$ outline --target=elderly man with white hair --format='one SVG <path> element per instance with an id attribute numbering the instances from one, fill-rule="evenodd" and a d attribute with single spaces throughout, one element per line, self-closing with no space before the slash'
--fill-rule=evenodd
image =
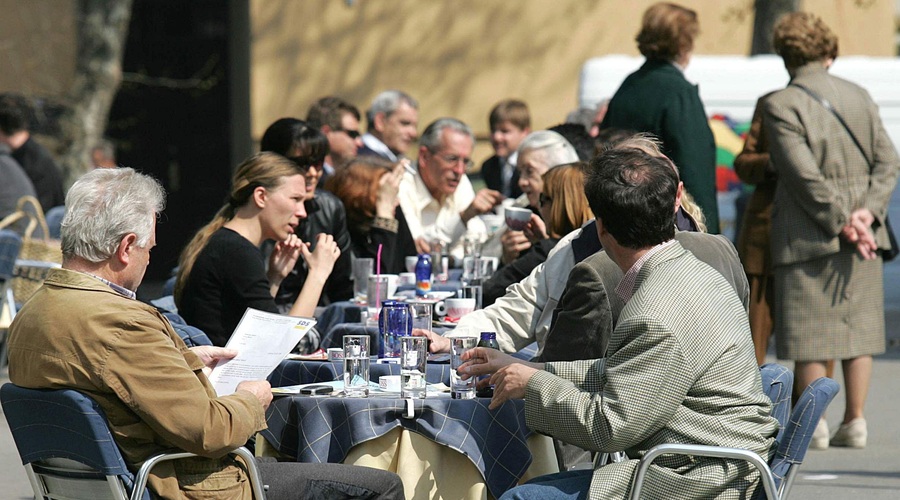
<path id="1" fill-rule="evenodd" d="M 252 499 L 245 465 L 226 455 L 266 427 L 265 411 L 274 396 L 266 380 L 244 380 L 231 395 L 217 395 L 206 375 L 219 359 L 233 358 L 237 351 L 211 346 L 188 348 L 159 310 L 135 299 L 135 292 L 143 279 L 155 241 L 156 218 L 164 206 L 164 191 L 157 181 L 128 168 L 94 170 L 77 180 L 66 197 L 67 212 L 62 223 L 63 268 L 51 271 L 44 284 L 20 310 L 9 330 L 9 376 L 12 384 L 33 389 L 73 389 L 93 398 L 105 412 L 111 430 L 127 464 L 133 468 L 155 453 L 170 449 L 186 450 L 198 456 L 158 464 L 147 481 L 155 497 L 195 499 L 206 498 Z M 373 498 L 404 498 L 402 483 L 394 473 L 337 464 L 266 463 L 258 464 L 268 488 L 267 498 L 342 498 L 355 494 Z"/>

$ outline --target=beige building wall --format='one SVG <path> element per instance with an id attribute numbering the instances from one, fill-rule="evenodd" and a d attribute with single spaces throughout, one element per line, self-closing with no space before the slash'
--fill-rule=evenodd
<path id="1" fill-rule="evenodd" d="M 62 98 L 70 88 L 75 66 L 76 41 L 75 30 L 75 16 L 76 2 L 72 0 L 0 0 L 0 92 L 13 91 L 41 97 Z"/>
<path id="2" fill-rule="evenodd" d="M 613 54 L 638 55 L 634 41 L 643 11 L 656 1 L 568 0 L 459 0 L 433 1 L 411 0 L 251 0 L 251 98 L 253 135 L 258 140 L 267 125 L 282 116 L 304 117 L 311 102 L 323 95 L 336 94 L 356 104 L 363 113 L 376 93 L 389 88 L 402 88 L 420 101 L 420 130 L 433 119 L 450 115 L 466 121 L 483 138 L 488 132 L 487 114 L 492 105 L 502 98 L 515 97 L 525 100 L 531 109 L 534 127 L 542 128 L 562 122 L 569 111 L 575 108 L 581 64 L 591 57 Z M 842 54 L 894 55 L 894 2 L 890 0 L 806 0 L 801 7 L 816 11 L 839 34 Z M 695 48 L 697 54 L 749 54 L 753 18 L 753 0 L 685 0 L 680 3 L 698 11 L 702 31 Z M 474 157 L 479 160 L 491 154 L 489 146 L 481 143 Z"/>

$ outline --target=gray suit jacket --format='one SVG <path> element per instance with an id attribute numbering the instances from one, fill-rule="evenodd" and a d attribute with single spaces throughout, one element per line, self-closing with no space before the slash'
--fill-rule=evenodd
<path id="1" fill-rule="evenodd" d="M 605 357 L 606 346 L 623 306 L 614 290 L 623 276 L 622 270 L 602 251 L 589 257 L 574 267 L 569 276 L 567 287 L 558 306 L 540 357 L 541 361 L 570 361 L 580 359 L 592 359 Z M 725 236 L 693 232 L 680 232 L 675 233 L 675 239 L 687 250 L 722 274 L 733 288 L 742 302 L 745 312 L 749 306 L 749 285 L 735 248 Z"/>
<path id="2" fill-rule="evenodd" d="M 798 88 L 790 86 L 771 95 L 765 102 L 763 122 L 770 145 L 771 161 L 778 174 L 779 181 L 776 189 L 772 221 L 772 259 L 775 266 L 802 262 L 838 253 L 840 249 L 839 231 L 847 222 L 852 211 L 859 208 L 868 208 L 876 217 L 875 237 L 880 249 L 891 248 L 883 224 L 889 200 L 897 180 L 900 160 L 884 129 L 876 106 L 866 91 L 857 85 L 830 75 L 820 63 L 811 63 L 796 70 L 792 83 L 803 85 L 830 102 L 847 123 L 865 150 L 864 158 L 840 122 L 816 100 Z M 871 174 L 869 164 L 872 160 L 874 164 Z"/>
<path id="3" fill-rule="evenodd" d="M 589 493 L 592 499 L 626 498 L 637 459 L 651 447 L 666 442 L 727 446 L 751 450 L 768 460 L 778 425 L 770 413 L 772 404 L 763 391 L 745 311 L 733 288 L 721 274 L 676 243 L 651 256 L 639 272 L 633 297 L 623 308 L 617 325 L 610 338 L 605 366 L 602 360 L 549 363 L 529 381 L 525 392 L 527 426 L 583 448 L 600 451 L 625 450 L 632 459 L 595 469 Z M 728 460 L 669 456 L 651 467 L 647 480 L 647 498 L 691 498 L 745 499 L 758 480 L 758 475 L 743 464 Z"/>

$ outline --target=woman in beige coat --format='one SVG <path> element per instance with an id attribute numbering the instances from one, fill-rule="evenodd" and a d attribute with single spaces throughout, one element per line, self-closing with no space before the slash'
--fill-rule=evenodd
<path id="1" fill-rule="evenodd" d="M 884 353 L 883 272 L 880 251 L 891 248 L 884 224 L 889 200 L 897 179 L 900 161 L 882 125 L 876 106 L 866 91 L 856 85 L 828 74 L 826 69 L 837 53 L 837 39 L 827 26 L 813 14 L 799 12 L 786 15 L 774 28 L 774 46 L 792 77 L 788 87 L 771 95 L 765 102 L 763 124 L 770 146 L 771 161 L 778 175 L 772 220 L 772 259 L 775 282 L 775 330 L 778 358 L 796 360 L 794 393 L 798 395 L 812 381 L 825 375 L 825 360 L 841 358 L 846 388 L 846 407 L 841 427 L 831 440 L 832 445 L 864 447 L 868 436 L 863 411 L 871 375 L 872 355 Z M 827 99 L 835 113 L 822 104 L 821 99 Z M 848 124 L 846 129 L 835 114 Z M 850 133 L 860 142 L 858 148 Z"/>

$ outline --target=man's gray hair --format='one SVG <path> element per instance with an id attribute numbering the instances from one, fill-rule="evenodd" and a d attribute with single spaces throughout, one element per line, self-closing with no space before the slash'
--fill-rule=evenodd
<path id="1" fill-rule="evenodd" d="M 525 151 L 536 151 L 540 150 L 547 164 L 548 168 L 563 164 L 572 163 L 579 161 L 577 153 L 572 145 L 559 133 L 547 130 L 542 130 L 531 133 L 523 140 L 518 149 L 518 153 L 520 157 Z"/>
<path id="2" fill-rule="evenodd" d="M 141 174 L 130 168 L 113 169 L 96 169 L 82 176 L 69 190 L 65 201 L 66 213 L 62 222 L 62 252 L 65 257 L 79 257 L 94 263 L 105 261 L 114 254 L 123 237 L 130 233 L 137 235 L 137 245 L 143 249 L 149 244 L 155 222 L 155 216 L 161 212 L 165 205 L 165 193 L 159 182 L 151 177 Z"/>
<path id="3" fill-rule="evenodd" d="M 416 100 L 408 94 L 399 90 L 388 90 L 380 93 L 374 98 L 369 109 L 366 113 L 367 122 L 369 127 L 374 127 L 374 117 L 379 113 L 383 113 L 386 118 L 390 117 L 400 106 L 402 102 L 414 109 L 418 110 L 418 104 Z"/>
<path id="4" fill-rule="evenodd" d="M 474 134 L 471 128 L 463 122 L 454 118 L 444 117 L 436 120 L 427 126 L 420 138 L 420 145 L 425 147 L 431 152 L 435 152 L 442 146 L 441 139 L 443 130 L 448 129 L 467 135 L 472 140 L 473 146 L 475 142 Z"/>

